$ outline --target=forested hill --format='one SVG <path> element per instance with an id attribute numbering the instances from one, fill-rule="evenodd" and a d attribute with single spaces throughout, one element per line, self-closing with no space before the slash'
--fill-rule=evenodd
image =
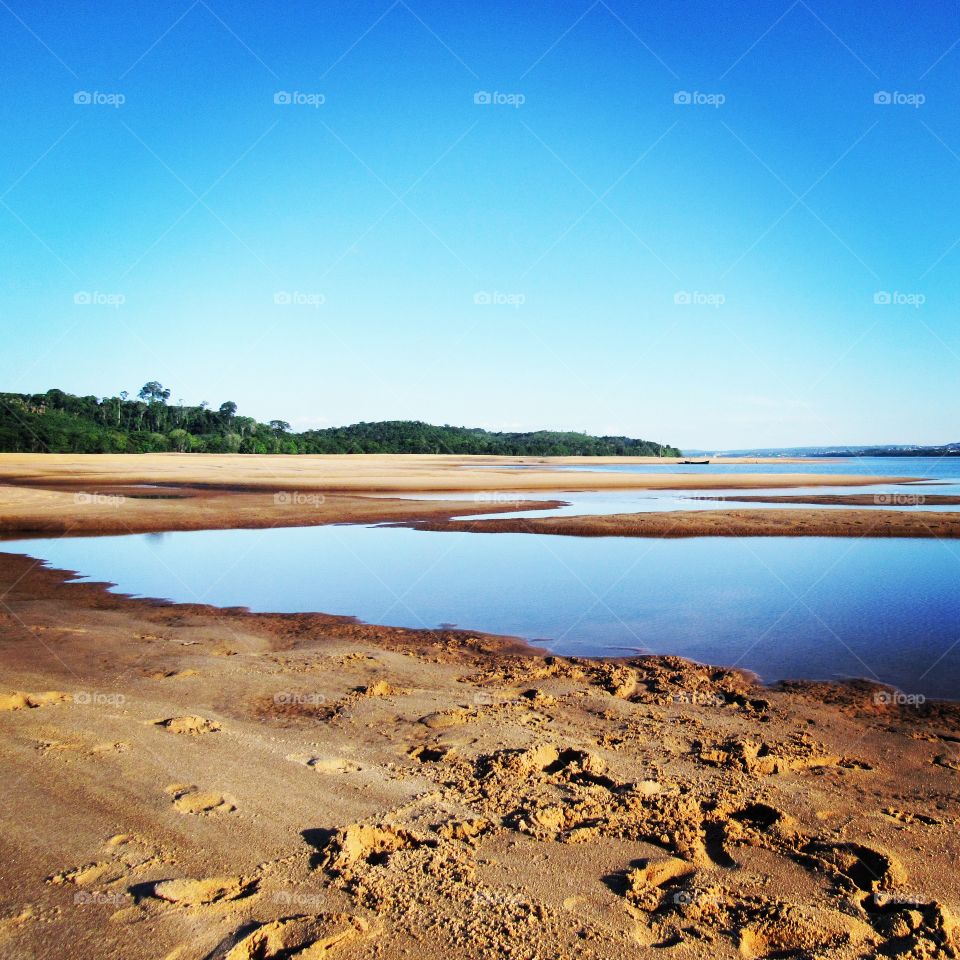
<path id="1" fill-rule="evenodd" d="M 140 453 L 144 452 L 303 453 L 406 453 L 563 456 L 680 456 L 675 447 L 625 437 L 596 437 L 574 432 L 495 433 L 476 428 L 436 426 L 417 421 L 386 421 L 295 433 L 286 421 L 272 420 L 265 424 L 238 414 L 236 404 L 228 401 L 213 409 L 206 403 L 194 406 L 170 401 L 171 391 L 155 381 L 145 384 L 134 399 L 124 391 L 113 397 L 76 396 L 54 389 L 41 394 L 0 393 L 0 452 Z"/>

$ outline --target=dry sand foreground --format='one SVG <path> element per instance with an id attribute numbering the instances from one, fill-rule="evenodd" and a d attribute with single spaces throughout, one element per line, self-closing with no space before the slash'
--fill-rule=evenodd
<path id="1" fill-rule="evenodd" d="M 86 584 L 64 584 L 61 575 L 22 558 L 0 555 L 0 650 L 7 694 L 0 703 L 4 828 L 0 835 L 0 953 L 5 957 L 129 958 L 133 960 L 514 957 L 954 957 L 958 951 L 960 719 L 957 706 L 901 704 L 879 687 L 794 684 L 777 691 L 755 688 L 744 676 L 664 657 L 609 663 L 546 658 L 490 637 L 372 627 L 318 615 L 266 615 L 130 600 Z"/>

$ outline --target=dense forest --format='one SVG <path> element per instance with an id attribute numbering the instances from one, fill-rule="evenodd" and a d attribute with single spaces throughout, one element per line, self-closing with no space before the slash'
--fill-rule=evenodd
<path id="1" fill-rule="evenodd" d="M 113 397 L 75 396 L 53 388 L 42 394 L 0 393 L 0 452 L 136 453 L 167 452 L 322 454 L 407 453 L 560 456 L 680 456 L 675 447 L 624 437 L 596 437 L 574 432 L 493 433 L 482 429 L 432 425 L 417 421 L 385 421 L 295 433 L 282 419 L 263 423 L 238 414 L 236 404 L 228 400 L 215 409 L 206 403 L 193 406 L 170 402 L 171 390 L 151 380 L 132 399 L 125 390 Z"/>

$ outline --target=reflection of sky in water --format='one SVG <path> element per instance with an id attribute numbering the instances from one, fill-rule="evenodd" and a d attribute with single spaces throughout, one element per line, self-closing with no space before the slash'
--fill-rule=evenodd
<path id="1" fill-rule="evenodd" d="M 926 502 L 926 495 L 960 495 L 960 483 L 935 482 L 931 483 L 913 483 L 905 485 L 878 484 L 852 487 L 844 486 L 698 490 L 528 491 L 499 491 L 495 493 L 477 493 L 402 495 L 406 499 L 443 499 L 475 502 L 479 505 L 503 504 L 504 516 L 529 518 L 548 516 L 600 515 L 644 512 L 692 510 L 795 508 L 851 509 L 842 505 L 798 504 L 730 501 L 723 498 L 745 496 L 866 495 L 875 499 L 876 503 L 864 505 L 870 509 L 960 511 L 960 505 L 939 505 Z M 516 501 L 561 499 L 567 506 L 538 510 L 515 511 L 510 508 Z M 498 515 L 489 513 L 474 514 L 467 511 L 462 516 L 467 518 Z"/>
<path id="2" fill-rule="evenodd" d="M 855 457 L 832 460 L 828 459 L 799 462 L 751 463 L 725 463 L 713 460 L 707 465 L 608 463 L 565 465 L 557 465 L 547 460 L 515 466 L 506 466 L 491 464 L 484 465 L 484 469 L 537 469 L 550 468 L 558 471 L 619 472 L 649 474 L 672 473 L 714 474 L 719 473 L 742 474 L 795 474 L 806 473 L 826 475 L 830 474 L 938 478 L 947 478 L 960 482 L 960 456 L 949 458 L 927 457 Z"/>
<path id="3" fill-rule="evenodd" d="M 164 535 L 34 540 L 5 545 L 5 549 L 42 557 L 58 567 L 76 570 L 95 580 L 117 582 L 121 592 L 223 606 L 244 605 L 260 611 L 316 611 L 357 616 L 369 622 L 424 628 L 452 622 L 462 627 L 541 640 L 557 653 L 621 655 L 634 650 L 679 654 L 710 663 L 735 664 L 755 670 L 765 678 L 866 676 L 894 683 L 907 692 L 960 699 L 960 549 L 956 541 L 809 538 L 699 538 L 675 540 L 428 532 L 386 527 L 330 526 L 326 527 L 181 532 Z"/>

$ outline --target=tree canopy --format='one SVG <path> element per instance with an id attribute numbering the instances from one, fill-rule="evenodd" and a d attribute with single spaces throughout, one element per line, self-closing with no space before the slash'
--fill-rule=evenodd
<path id="1" fill-rule="evenodd" d="M 40 394 L 0 393 L 0 452 L 135 453 L 165 451 L 169 452 L 327 454 L 401 453 L 560 456 L 679 456 L 681 452 L 672 446 L 620 436 L 598 437 L 576 432 L 543 431 L 507 433 L 490 432 L 479 428 L 433 425 L 418 421 L 384 421 L 293 433 L 288 422 L 277 418 L 264 423 L 237 414 L 237 404 L 227 400 L 214 410 L 205 402 L 194 406 L 168 403 L 172 391 L 157 381 L 149 381 L 138 392 L 134 400 L 125 390 L 112 397 L 76 396 L 54 388 Z"/>

